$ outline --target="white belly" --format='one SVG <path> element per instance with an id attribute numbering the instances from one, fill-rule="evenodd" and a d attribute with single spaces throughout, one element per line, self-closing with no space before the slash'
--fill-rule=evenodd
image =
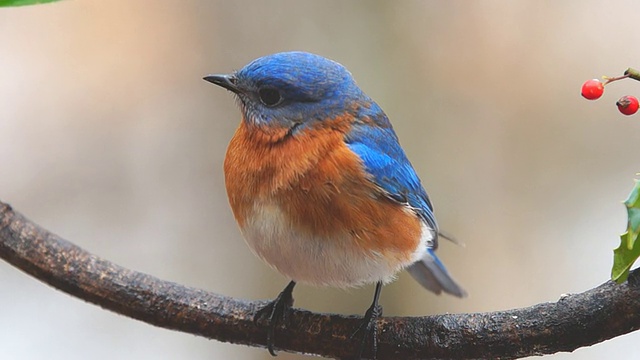
<path id="1" fill-rule="evenodd" d="M 428 242 L 432 237 L 431 232 L 424 224 L 420 244 L 408 261 L 399 261 L 397 256 L 386 256 L 381 253 L 364 250 L 356 245 L 351 235 L 347 232 L 329 239 L 321 238 L 294 228 L 281 210 L 274 204 L 263 204 L 254 208 L 253 214 L 246 219 L 242 232 L 247 242 L 254 253 L 285 276 L 297 282 L 319 286 L 346 287 L 358 286 L 379 281 L 390 282 L 398 271 L 418 260 L 425 254 Z"/>

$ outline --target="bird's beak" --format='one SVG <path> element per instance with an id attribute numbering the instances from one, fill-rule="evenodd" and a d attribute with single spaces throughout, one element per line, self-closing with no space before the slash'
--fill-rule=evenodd
<path id="1" fill-rule="evenodd" d="M 222 87 L 237 94 L 241 92 L 237 85 L 237 79 L 235 75 L 231 74 L 213 74 L 211 75 L 206 75 L 203 79 L 214 84 Z"/>

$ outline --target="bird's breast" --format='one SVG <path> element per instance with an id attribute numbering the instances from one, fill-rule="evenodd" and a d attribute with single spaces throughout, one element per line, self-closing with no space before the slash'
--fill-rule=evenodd
<path id="1" fill-rule="evenodd" d="M 224 165 L 227 192 L 234 215 L 249 246 L 263 260 L 291 279 L 312 284 L 344 287 L 379 281 L 389 281 L 396 272 L 421 258 L 433 234 L 410 209 L 387 198 L 366 173 L 359 158 L 344 143 L 340 124 L 326 124 L 322 127 L 311 129 L 277 143 L 260 142 L 243 121 L 230 143 Z"/>

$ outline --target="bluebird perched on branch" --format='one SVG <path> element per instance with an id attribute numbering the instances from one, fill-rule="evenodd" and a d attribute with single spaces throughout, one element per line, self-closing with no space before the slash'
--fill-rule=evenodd
<path id="1" fill-rule="evenodd" d="M 293 304 L 292 290 L 297 283 L 344 288 L 376 283 L 374 299 L 357 331 L 364 333 L 359 356 L 367 342 L 371 344 L 374 358 L 376 350 L 376 321 L 383 311 L 378 302 L 382 284 L 390 282 L 400 270 L 405 269 L 424 287 L 437 294 L 445 292 L 462 298 L 466 293 L 452 278 L 435 254 L 439 232 L 431 203 L 417 175 L 400 145 L 391 124 L 382 109 L 358 87 L 348 70 L 340 64 L 317 55 L 303 52 L 285 52 L 259 58 L 233 74 L 205 76 L 205 80 L 225 88 L 236 95 L 242 114 L 242 120 L 229 144 L 224 164 L 225 182 L 230 204 L 241 231 L 252 252 L 292 281 L 262 312 L 269 318 L 268 349 L 274 355 L 274 332 L 276 324 Z"/>

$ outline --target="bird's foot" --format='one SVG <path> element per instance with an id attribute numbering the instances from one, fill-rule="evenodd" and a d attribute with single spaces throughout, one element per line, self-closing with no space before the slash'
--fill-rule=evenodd
<path id="1" fill-rule="evenodd" d="M 352 340 L 357 334 L 361 333 L 362 335 L 360 346 L 356 359 L 364 359 L 366 345 L 370 344 L 371 355 L 370 359 L 376 359 L 377 349 L 377 319 L 382 316 L 382 306 L 375 303 L 368 308 L 360 325 L 351 336 Z"/>
<path id="2" fill-rule="evenodd" d="M 274 349 L 275 336 L 274 338 L 275 329 L 278 323 L 286 324 L 289 310 L 292 308 L 294 300 L 292 294 L 293 289 L 295 285 L 295 281 L 291 281 L 283 291 L 271 302 L 263 308 L 257 311 L 254 317 L 254 323 L 258 323 L 259 320 L 265 317 L 267 318 L 267 349 L 272 356 L 277 356 L 277 355 Z"/>

